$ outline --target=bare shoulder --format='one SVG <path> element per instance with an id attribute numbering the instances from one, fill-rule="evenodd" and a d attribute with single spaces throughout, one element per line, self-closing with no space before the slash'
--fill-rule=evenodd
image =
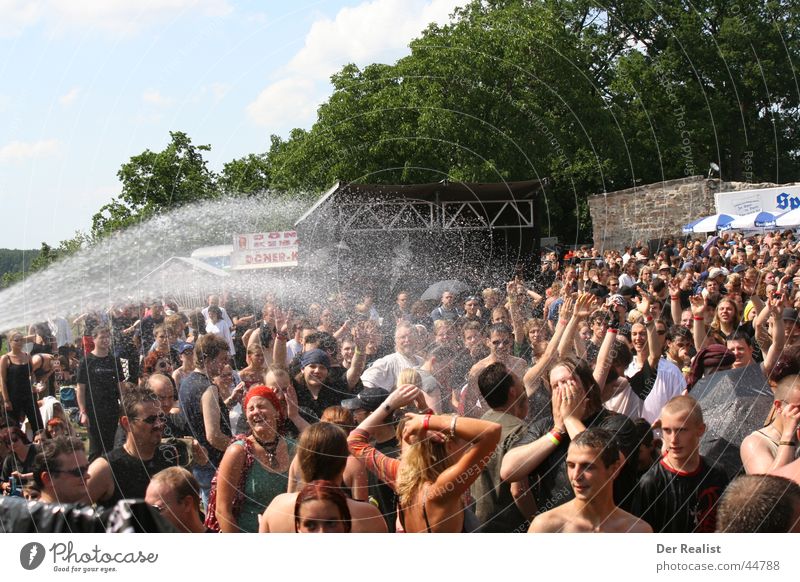
<path id="1" fill-rule="evenodd" d="M 653 533 L 652 527 L 645 521 L 619 508 L 617 508 L 611 521 L 612 526 L 607 531 L 611 533 Z"/>
<path id="2" fill-rule="evenodd" d="M 560 508 L 556 508 L 538 515 L 533 520 L 528 530 L 528 533 L 558 533 L 562 532 L 567 520 Z"/>
<path id="3" fill-rule="evenodd" d="M 294 532 L 294 507 L 297 496 L 297 493 L 283 493 L 274 498 L 262 515 L 259 531 L 263 533 L 289 533 Z"/>
<path id="4" fill-rule="evenodd" d="M 356 533 L 387 533 L 386 523 L 380 511 L 374 506 L 367 502 L 361 502 L 348 499 L 347 502 L 351 513 L 352 523 L 352 531 Z"/>

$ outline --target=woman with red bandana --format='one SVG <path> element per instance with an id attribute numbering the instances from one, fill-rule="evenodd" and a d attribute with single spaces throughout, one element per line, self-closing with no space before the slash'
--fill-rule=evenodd
<path id="1" fill-rule="evenodd" d="M 226 451 L 213 482 L 206 526 L 222 532 L 258 532 L 258 517 L 276 496 L 287 491 L 288 472 L 293 454 L 294 443 L 286 439 L 283 434 L 284 418 L 279 397 L 273 389 L 262 385 L 252 386 L 245 396 L 243 406 L 250 432 L 249 436 L 238 435 Z M 291 410 L 297 403 L 288 403 L 290 418 L 297 417 Z"/>

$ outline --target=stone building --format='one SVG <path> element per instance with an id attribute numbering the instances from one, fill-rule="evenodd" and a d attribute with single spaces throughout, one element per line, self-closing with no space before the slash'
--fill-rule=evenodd
<path id="1" fill-rule="evenodd" d="M 671 237 L 682 237 L 682 227 L 693 220 L 716 213 L 714 195 L 719 192 L 728 192 L 771 187 L 775 184 L 757 184 L 742 182 L 727 182 L 700 176 L 689 177 L 650 184 L 613 192 L 590 195 L 588 200 L 593 226 L 594 245 L 601 249 L 614 248 L 619 249 L 640 241 L 644 242 L 653 241 L 655 247 L 659 247 L 658 241 Z"/>

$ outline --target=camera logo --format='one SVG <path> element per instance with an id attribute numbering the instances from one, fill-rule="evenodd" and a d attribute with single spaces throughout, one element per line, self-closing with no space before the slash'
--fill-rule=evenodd
<path id="1" fill-rule="evenodd" d="M 33 570 L 40 566 L 44 559 L 46 554 L 45 547 L 41 544 L 34 541 L 23 546 L 20 552 L 20 563 L 25 570 Z"/>

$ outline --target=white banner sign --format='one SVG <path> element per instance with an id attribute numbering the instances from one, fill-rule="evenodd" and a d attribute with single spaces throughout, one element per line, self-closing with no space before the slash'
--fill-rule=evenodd
<path id="1" fill-rule="evenodd" d="M 744 215 L 759 211 L 765 211 L 779 214 L 793 209 L 800 208 L 800 185 L 794 185 L 771 188 L 733 192 L 715 193 L 715 202 L 717 213 Z"/>
<path id="2" fill-rule="evenodd" d="M 250 269 L 298 266 L 298 254 L 299 244 L 296 231 L 279 231 L 263 233 L 237 234 L 233 236 L 233 252 L 231 256 L 231 269 Z"/>

